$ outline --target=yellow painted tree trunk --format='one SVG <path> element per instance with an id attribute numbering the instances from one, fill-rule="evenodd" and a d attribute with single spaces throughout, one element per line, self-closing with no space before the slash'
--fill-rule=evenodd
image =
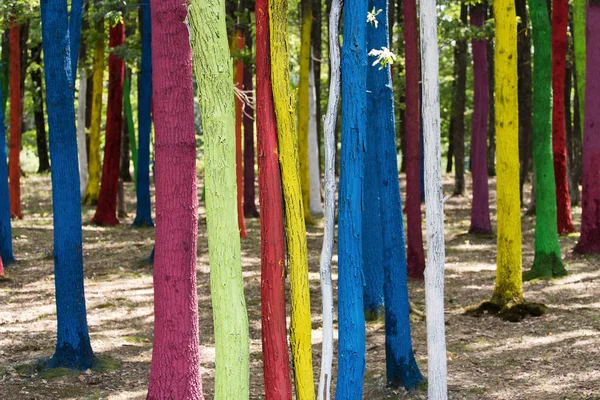
<path id="1" fill-rule="evenodd" d="M 301 185 L 304 213 L 306 223 L 312 224 L 313 222 L 310 212 L 310 183 L 308 142 L 309 130 L 309 81 L 311 57 L 312 4 L 312 0 L 302 0 L 301 46 L 300 57 L 300 75 L 298 95 L 298 136 L 299 158 Z"/>
<path id="2" fill-rule="evenodd" d="M 520 213 L 519 184 L 518 112 L 517 81 L 517 34 L 515 5 L 513 0 L 494 0 L 495 30 L 495 90 L 496 116 L 495 121 L 497 140 L 497 198 L 498 240 L 496 281 L 492 302 L 502 306 L 523 301 L 522 288 L 521 218 Z"/>
<path id="3" fill-rule="evenodd" d="M 97 26 L 97 37 L 95 43 L 93 71 L 92 110 L 90 129 L 90 139 L 89 162 L 88 168 L 89 178 L 86 192 L 83 198 L 84 205 L 95 205 L 99 199 L 100 185 L 101 158 L 100 149 L 101 127 L 103 83 L 104 67 L 105 62 L 104 45 L 104 22 L 102 19 Z"/>
<path id="4" fill-rule="evenodd" d="M 277 123 L 279 152 L 285 208 L 286 234 L 291 292 L 291 344 L 295 375 L 296 394 L 297 400 L 311 400 L 315 398 L 313 378 L 311 336 L 310 297 L 309 291 L 306 231 L 303 215 L 303 201 L 300 182 L 300 172 L 298 156 L 298 139 L 295 123 L 295 101 L 290 89 L 288 39 L 288 0 L 270 0 L 269 5 L 271 51 L 273 94 Z"/>

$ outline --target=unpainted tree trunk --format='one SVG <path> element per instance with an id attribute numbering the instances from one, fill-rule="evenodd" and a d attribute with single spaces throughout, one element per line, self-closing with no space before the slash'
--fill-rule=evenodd
<path id="1" fill-rule="evenodd" d="M 243 148 L 244 162 L 244 199 L 243 203 L 244 209 L 244 216 L 247 218 L 255 218 L 259 216 L 255 200 L 255 162 L 254 139 L 254 119 L 256 103 L 245 107 L 243 123 L 244 131 L 244 144 Z M 252 66 L 246 65 L 244 68 L 244 82 L 243 87 L 244 91 L 253 92 L 253 81 Z M 246 35 L 246 48 L 251 50 L 253 45 L 251 33 Z"/>
<path id="2" fill-rule="evenodd" d="M 452 133 L 453 143 L 453 152 L 455 167 L 455 185 L 453 194 L 456 196 L 463 196 L 465 192 L 465 121 L 466 97 L 467 59 L 468 44 L 465 38 L 461 37 L 457 41 L 455 50 L 456 80 L 452 118 L 454 122 L 452 125 L 453 129 Z M 460 21 L 462 26 L 467 26 L 467 3 L 461 1 Z"/>
<path id="3" fill-rule="evenodd" d="M 236 96 L 235 99 L 235 109 L 236 167 L 237 212 L 238 224 L 241 239 L 248 237 L 244 215 L 243 201 L 244 193 L 244 181 L 243 160 L 242 139 L 243 115 L 243 101 Z M 243 90 L 244 70 L 244 62 L 239 58 L 235 64 L 234 73 L 234 84 L 238 90 Z M 245 39 L 243 34 L 239 28 L 235 34 L 234 43 L 235 47 L 238 51 L 242 51 L 245 46 Z"/>
<path id="4" fill-rule="evenodd" d="M 311 61 L 311 68 L 309 78 L 309 139 L 309 149 L 310 197 L 310 214 L 321 219 L 323 215 L 323 210 L 321 204 L 321 176 L 320 172 L 318 135 L 317 132 L 318 128 L 317 119 L 317 94 L 315 84 L 314 62 Z"/>
<path id="5" fill-rule="evenodd" d="M 32 61 L 39 65 L 39 68 L 32 68 L 31 71 L 33 106 L 34 104 L 34 119 L 36 130 L 36 140 L 39 164 L 38 173 L 49 172 L 50 168 L 47 137 L 45 122 L 44 105 L 44 97 L 42 59 L 41 55 L 42 51 L 42 45 L 41 42 L 31 49 L 31 55 Z"/>

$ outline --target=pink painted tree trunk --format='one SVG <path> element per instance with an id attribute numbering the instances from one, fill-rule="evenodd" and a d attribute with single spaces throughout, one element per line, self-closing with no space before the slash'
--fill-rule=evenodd
<path id="1" fill-rule="evenodd" d="M 583 162 L 582 222 L 580 239 L 574 250 L 578 253 L 600 253 L 600 171 L 598 167 L 600 163 L 600 116 L 597 112 L 600 108 L 600 47 L 588 45 L 586 61 L 586 91 L 585 96 Z M 586 39 L 588 44 L 597 43 L 600 39 L 600 0 L 589 0 L 586 15 Z"/>
<path id="2" fill-rule="evenodd" d="M 487 44 L 485 38 L 472 41 L 473 66 L 474 70 L 474 110 L 472 120 L 471 166 L 473 183 L 473 193 L 470 233 L 477 233 L 486 234 L 492 232 L 489 211 L 489 191 L 487 175 L 487 149 L 486 145 L 489 102 L 489 80 L 487 56 Z M 482 5 L 472 7 L 470 21 L 473 26 L 479 28 L 483 27 L 485 19 L 485 9 Z"/>
<path id="3" fill-rule="evenodd" d="M 200 372 L 198 333 L 198 310 L 196 282 L 197 212 L 196 156 L 192 75 L 192 59 L 187 22 L 187 7 L 185 3 L 175 0 L 151 0 L 153 85 L 155 133 L 156 231 L 154 271 L 154 339 L 148 399 L 203 399 Z"/>

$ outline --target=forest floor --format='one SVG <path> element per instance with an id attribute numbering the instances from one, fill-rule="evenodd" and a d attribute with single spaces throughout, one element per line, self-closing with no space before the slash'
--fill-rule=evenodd
<path id="1" fill-rule="evenodd" d="M 93 208 L 85 206 L 83 220 L 86 296 L 92 345 L 97 355 L 116 360 L 121 364 L 116 370 L 107 372 L 79 372 L 53 377 L 34 374 L 27 366 L 54 353 L 56 326 L 52 253 L 52 220 L 49 176 L 31 175 L 23 180 L 22 191 L 25 219 L 13 223 L 14 251 L 19 263 L 8 268 L 9 279 L 0 281 L 0 399 L 145 399 L 151 358 L 153 323 L 152 267 L 140 262 L 149 256 L 153 243 L 154 229 L 135 230 L 130 228 L 134 212 L 134 203 L 127 204 L 131 215 L 115 228 L 101 228 L 90 224 Z M 463 315 L 466 307 L 488 299 L 493 289 L 495 274 L 496 240 L 494 236 L 481 237 L 469 235 L 470 201 L 468 197 L 452 198 L 446 202 L 446 316 L 449 390 L 451 399 L 600 399 L 600 257 L 581 257 L 571 253 L 579 235 L 575 234 L 560 238 L 569 275 L 561 279 L 523 284 L 526 300 L 544 303 L 550 308 L 544 316 L 512 324 L 491 316 L 476 318 Z M 263 399 L 261 350 L 259 225 L 257 220 L 248 220 L 249 239 L 242 241 L 244 278 L 251 337 L 251 399 Z M 210 298 L 206 227 L 202 208 L 199 228 L 198 263 L 197 271 L 203 387 L 207 399 L 213 398 L 214 340 Z M 384 325 L 380 322 L 367 324 L 367 366 L 364 389 L 364 399 L 426 399 L 426 388 L 408 392 L 385 388 Z M 314 371 L 318 378 L 321 341 L 321 305 L 318 266 L 322 237 L 322 227 L 308 228 L 308 237 L 313 329 Z M 411 327 L 415 354 L 422 373 L 427 373 L 426 328 L 424 319 L 415 318 Z M 523 266 L 527 271 L 533 263 L 534 218 L 523 215 Z M 418 309 L 425 310 L 423 283 L 411 282 L 409 296 Z M 445 175 L 445 193 L 452 193 L 452 177 Z M 574 219 L 579 227 L 581 209 L 574 207 Z M 491 203 L 495 204 L 494 180 L 491 180 Z M 130 201 L 135 197 L 130 184 L 126 190 Z"/>

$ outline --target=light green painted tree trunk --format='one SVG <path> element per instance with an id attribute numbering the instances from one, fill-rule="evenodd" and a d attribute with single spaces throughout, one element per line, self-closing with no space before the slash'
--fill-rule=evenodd
<path id="1" fill-rule="evenodd" d="M 225 6 L 224 0 L 191 0 L 189 10 L 190 32 L 196 78 L 198 83 L 199 98 L 205 143 L 205 178 L 207 222 L 211 276 L 211 292 L 213 308 L 216 352 L 215 373 L 215 400 L 249 399 L 249 349 L 248 320 L 243 289 L 240 240 L 237 217 L 235 118 L 232 62 L 227 40 Z"/>

